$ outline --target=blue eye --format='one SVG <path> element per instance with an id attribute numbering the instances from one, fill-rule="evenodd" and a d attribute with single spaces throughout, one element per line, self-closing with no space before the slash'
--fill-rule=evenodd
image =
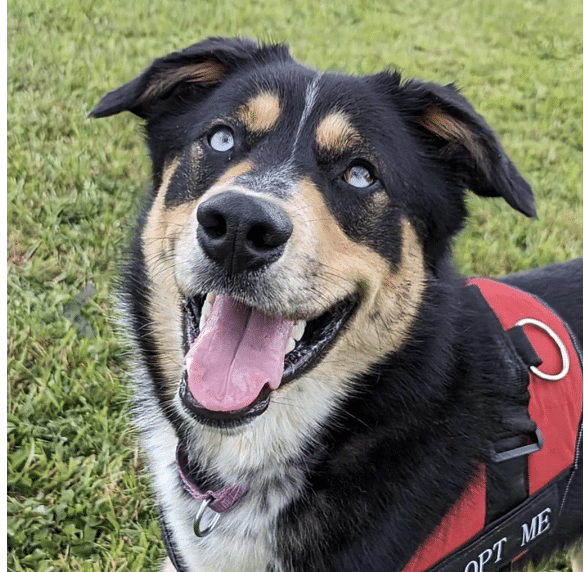
<path id="1" fill-rule="evenodd" d="M 375 181 L 374 177 L 369 169 L 362 165 L 358 164 L 350 167 L 345 171 L 343 176 L 346 182 L 352 186 L 358 188 L 366 188 L 372 185 Z"/>
<path id="2" fill-rule="evenodd" d="M 217 151 L 222 152 L 226 152 L 234 148 L 235 142 L 233 133 L 230 128 L 224 127 L 218 127 L 209 137 L 209 143 L 212 148 Z"/>

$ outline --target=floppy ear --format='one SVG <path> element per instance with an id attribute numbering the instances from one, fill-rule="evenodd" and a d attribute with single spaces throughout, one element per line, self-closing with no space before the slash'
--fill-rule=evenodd
<path id="1" fill-rule="evenodd" d="M 139 76 L 104 96 L 90 115 L 94 117 L 104 117 L 113 115 L 126 110 L 146 119 L 154 115 L 158 104 L 170 95 L 177 86 L 187 83 L 202 88 L 209 88 L 221 82 L 224 77 L 251 59 L 260 49 L 255 42 L 247 39 L 233 38 L 208 38 L 181 51 L 172 53 L 156 60 Z"/>
<path id="2" fill-rule="evenodd" d="M 536 216 L 533 194 L 529 184 L 525 181 L 504 151 L 490 127 L 453 85 L 443 86 L 410 79 L 398 88 L 400 106 L 407 120 L 416 127 L 418 134 L 423 137 L 435 158 L 447 164 L 452 175 L 467 188 L 479 195 L 489 197 L 502 197 L 515 209 L 530 217 Z"/>

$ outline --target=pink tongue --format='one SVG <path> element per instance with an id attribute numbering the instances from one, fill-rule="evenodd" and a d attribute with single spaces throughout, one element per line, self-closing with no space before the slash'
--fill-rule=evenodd
<path id="1" fill-rule="evenodd" d="M 284 366 L 285 348 L 293 323 L 282 319 L 274 318 L 225 296 L 217 296 L 211 313 L 203 329 L 190 348 L 186 357 L 188 387 L 193 397 L 200 405 L 209 410 L 225 412 L 244 408 L 252 404 L 267 383 L 271 389 L 277 389 L 280 384 Z"/>

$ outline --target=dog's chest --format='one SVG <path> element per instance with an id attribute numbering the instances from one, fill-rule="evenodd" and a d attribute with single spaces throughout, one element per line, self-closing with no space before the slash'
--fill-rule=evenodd
<path id="1" fill-rule="evenodd" d="M 298 493 L 302 485 L 301 471 L 294 468 L 287 472 L 298 478 L 271 478 L 261 486 L 252 483 L 249 491 L 232 509 L 222 514 L 215 528 L 206 537 L 198 538 L 193 531 L 193 525 L 201 504 L 186 493 L 177 475 L 174 454 L 176 446 L 176 437 L 170 427 L 166 432 L 159 429 L 165 424 L 161 423 L 158 430 L 145 435 L 147 451 L 150 459 L 161 517 L 164 521 L 165 539 L 169 552 L 173 552 L 179 563 L 179 572 L 278 572 L 282 570 L 276 551 L 276 529 L 278 516 L 282 510 Z M 209 525 L 216 513 L 208 510 L 200 524 L 203 530 Z"/>
<path id="2" fill-rule="evenodd" d="M 180 557 L 185 564 L 184 572 L 216 572 L 226 570 L 233 572 L 278 572 L 282 569 L 278 562 L 275 550 L 276 541 L 275 536 L 277 509 L 282 503 L 280 499 L 274 498 L 266 499 L 254 494 L 241 501 L 241 505 L 229 512 L 222 515 L 218 524 L 209 535 L 203 538 L 195 537 L 192 526 L 193 522 L 192 511 L 184 505 L 172 507 L 169 516 L 172 520 L 172 526 L 178 532 L 177 537 L 181 547 Z M 203 521 L 202 525 L 206 526 L 209 522 Z M 186 545 L 191 548 L 185 550 Z"/>
<path id="3" fill-rule="evenodd" d="M 205 539 L 199 542 L 197 548 L 187 555 L 187 570 L 195 572 L 213 572 L 221 570 L 236 572 L 278 572 L 282 569 L 277 562 L 274 549 L 273 521 L 266 518 L 249 518 L 255 513 L 251 511 L 244 515 L 226 515 L 224 530 L 215 530 Z M 217 562 L 222 562 L 219 569 Z"/>

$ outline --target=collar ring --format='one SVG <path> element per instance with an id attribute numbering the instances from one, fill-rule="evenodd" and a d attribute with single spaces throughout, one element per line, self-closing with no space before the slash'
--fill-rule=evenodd
<path id="1" fill-rule="evenodd" d="M 218 522 L 221 516 L 221 513 L 216 513 L 211 522 L 206 528 L 201 528 L 201 522 L 206 511 L 209 505 L 215 500 L 210 494 L 202 503 L 195 517 L 193 524 L 193 529 L 194 533 L 197 537 L 202 538 L 206 536 L 214 529 Z"/>

